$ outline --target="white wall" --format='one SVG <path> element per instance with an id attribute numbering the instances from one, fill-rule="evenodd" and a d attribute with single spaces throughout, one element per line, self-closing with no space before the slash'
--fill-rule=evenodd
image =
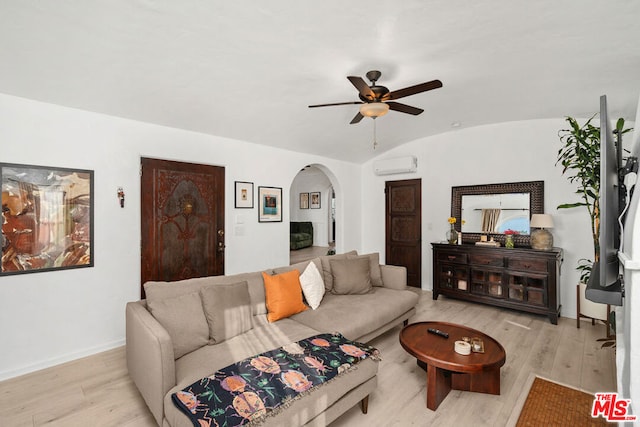
<path id="1" fill-rule="evenodd" d="M 95 267 L 91 268 L 0 277 L 0 380 L 124 344 L 124 310 L 126 302 L 139 299 L 140 281 L 140 185 L 139 170 L 140 156 L 225 166 L 226 170 L 226 273 L 249 271 L 289 264 L 289 188 L 298 171 L 307 164 L 320 164 L 334 176 L 339 186 L 339 226 L 337 251 L 360 249 L 360 170 L 357 165 L 316 156 L 275 149 L 259 145 L 81 111 L 0 94 L 0 136 L 2 140 L 1 162 L 88 169 L 95 170 Z M 258 185 L 283 187 L 283 223 L 257 223 L 257 209 L 234 209 L 234 180 L 254 182 L 256 194 Z M 120 207 L 115 193 L 120 185 L 126 193 L 125 208 Z"/>
<path id="2" fill-rule="evenodd" d="M 372 162 L 378 158 L 364 164 L 362 170 L 362 192 L 368 196 L 363 199 L 362 210 L 363 252 L 379 251 L 384 261 L 385 215 L 384 192 L 385 181 L 422 178 L 422 289 L 432 289 L 432 253 L 430 243 L 444 240 L 451 208 L 451 186 L 542 180 L 545 182 L 545 212 L 553 215 L 555 227 L 552 231 L 555 245 L 564 249 L 564 261 L 562 266 L 561 291 L 562 316 L 576 318 L 576 285 L 580 279 L 575 267 L 580 258 L 593 259 L 593 253 L 589 217 L 586 209 L 555 210 L 559 204 L 576 201 L 575 189 L 561 173 L 561 168 L 555 166 L 557 152 L 560 147 L 557 130 L 566 128 L 566 122 L 562 119 L 541 120 L 503 123 L 459 130 L 414 141 L 383 154 L 379 158 L 389 158 L 415 154 L 418 159 L 418 173 L 378 177 L 373 174 Z"/>

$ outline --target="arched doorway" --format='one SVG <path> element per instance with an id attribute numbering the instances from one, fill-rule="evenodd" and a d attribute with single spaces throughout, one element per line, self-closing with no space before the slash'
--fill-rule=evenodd
<path id="1" fill-rule="evenodd" d="M 326 254 L 335 248 L 336 234 L 336 206 L 335 189 L 331 179 L 325 172 L 325 168 L 319 165 L 308 165 L 301 169 L 292 182 L 290 192 L 290 263 L 295 263 Z M 312 238 L 310 242 L 304 234 L 312 232 Z"/>

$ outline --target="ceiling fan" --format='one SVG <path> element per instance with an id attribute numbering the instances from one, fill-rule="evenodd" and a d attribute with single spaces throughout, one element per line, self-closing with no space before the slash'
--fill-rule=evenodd
<path id="1" fill-rule="evenodd" d="M 308 108 L 343 105 L 361 104 L 360 110 L 351 121 L 350 124 L 354 124 L 358 123 L 366 116 L 375 118 L 385 114 L 390 110 L 396 111 L 413 115 L 420 115 L 424 110 L 419 108 L 396 102 L 394 100 L 431 90 L 439 88 L 443 86 L 441 80 L 434 80 L 394 91 L 390 91 L 386 86 L 375 85 L 381 75 L 381 71 L 373 70 L 366 73 L 366 77 L 371 81 L 371 86 L 367 85 L 365 81 L 359 76 L 347 76 L 348 80 L 354 85 L 359 92 L 359 97 L 361 101 L 355 102 L 346 102 L 325 104 L 311 105 Z"/>

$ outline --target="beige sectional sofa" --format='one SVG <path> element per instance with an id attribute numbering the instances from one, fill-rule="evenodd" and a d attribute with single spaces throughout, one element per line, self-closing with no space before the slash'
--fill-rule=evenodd
<path id="1" fill-rule="evenodd" d="M 267 319 L 264 282 L 261 272 L 191 279 L 178 282 L 149 282 L 145 284 L 146 300 L 127 303 L 126 311 L 126 354 L 129 373 L 159 425 L 176 427 L 192 425 L 190 420 L 172 402 L 171 395 L 196 381 L 245 358 L 321 333 L 339 332 L 351 340 L 366 342 L 409 319 L 415 312 L 418 295 L 406 289 L 406 271 L 403 267 L 379 265 L 377 253 L 358 257 L 354 251 L 347 254 L 320 257 L 310 261 L 266 271 L 270 276 L 297 269 L 301 274 L 311 261 L 315 264 L 324 282 L 325 293 L 319 306 L 271 323 Z M 326 425 L 361 401 L 365 412 L 369 394 L 376 388 L 378 363 L 369 358 L 362 361 L 352 370 L 297 400 L 276 415 L 267 417 L 262 425 Z M 370 262 L 369 276 L 373 285 L 367 293 L 334 295 L 334 278 L 335 261 L 367 257 Z M 224 310 L 228 325 L 222 330 L 211 329 L 221 311 L 212 309 L 218 301 L 234 301 Z M 236 304 L 245 287 L 247 291 L 247 304 Z M 233 299 L 221 299 L 233 292 Z M 249 314 L 243 317 L 242 310 Z M 218 292 L 222 298 L 216 300 Z"/>

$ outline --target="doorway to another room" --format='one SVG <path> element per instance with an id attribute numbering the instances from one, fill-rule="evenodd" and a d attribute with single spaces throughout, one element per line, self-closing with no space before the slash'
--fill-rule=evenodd
<path id="1" fill-rule="evenodd" d="M 335 225 L 336 211 L 336 201 L 334 188 L 328 176 L 319 168 L 311 164 L 301 169 L 292 182 L 290 193 L 290 265 L 324 255 L 335 250 L 336 229 Z"/>

